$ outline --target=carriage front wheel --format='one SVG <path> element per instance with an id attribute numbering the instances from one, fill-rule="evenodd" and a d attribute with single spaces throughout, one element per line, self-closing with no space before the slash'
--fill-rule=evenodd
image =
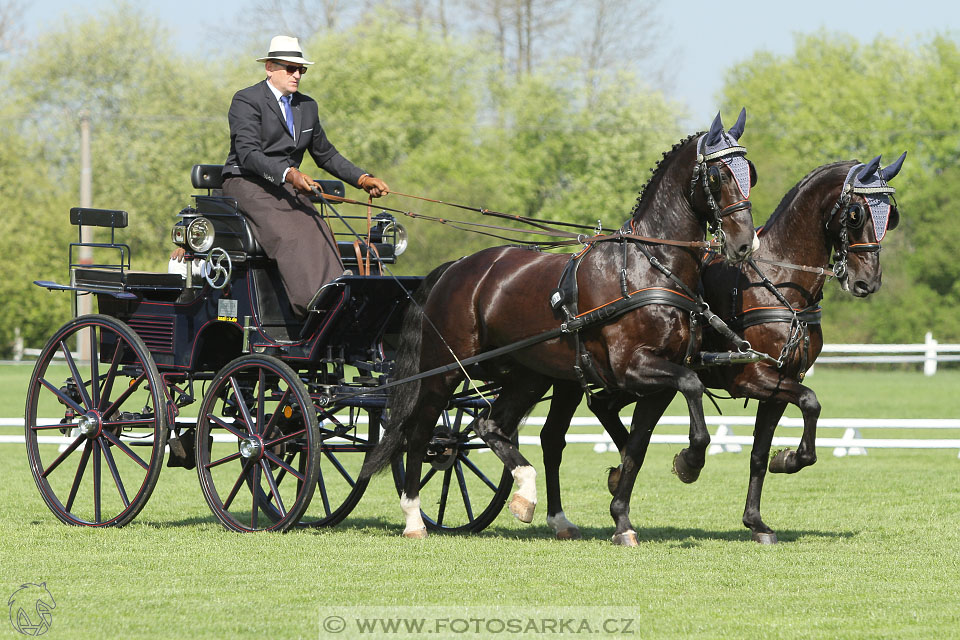
<path id="1" fill-rule="evenodd" d="M 44 501 L 55 515 L 66 524 L 89 526 L 121 526 L 132 520 L 146 504 L 156 484 L 161 469 L 168 432 L 167 404 L 163 384 L 153 359 L 139 336 L 125 323 L 109 316 L 95 314 L 82 316 L 67 323 L 52 336 L 40 354 L 29 383 L 25 412 L 25 436 L 30 468 Z"/>
<path id="2" fill-rule="evenodd" d="M 197 426 L 197 468 L 202 491 L 213 513 L 226 528 L 239 532 L 284 531 L 297 524 L 310 502 L 317 484 L 319 469 L 319 440 L 317 418 L 309 393 L 296 372 L 283 362 L 271 356 L 254 354 L 239 357 L 228 364 L 216 375 L 203 399 Z"/>

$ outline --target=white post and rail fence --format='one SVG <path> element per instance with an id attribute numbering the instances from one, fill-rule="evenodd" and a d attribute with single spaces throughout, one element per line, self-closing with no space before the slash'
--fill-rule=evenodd
<path id="1" fill-rule="evenodd" d="M 960 419 L 866 419 L 821 417 L 818 423 L 817 447 L 832 448 L 835 456 L 865 455 L 870 448 L 925 449 L 954 449 L 960 451 Z M 923 344 L 825 344 L 816 366 L 834 364 L 921 364 L 925 375 L 935 375 L 940 363 L 960 362 L 960 344 L 940 344 L 928 331 Z M 707 416 L 707 422 L 712 432 L 710 453 L 737 452 L 753 444 L 751 435 L 735 435 L 734 428 L 744 431 L 753 427 L 754 416 Z M 615 450 L 611 439 L 602 431 L 596 418 L 574 418 L 572 426 L 591 428 L 591 433 L 574 432 L 567 435 L 567 442 L 592 444 L 597 452 Z M 0 418 L 0 443 L 23 443 L 23 418 Z M 951 430 L 957 438 L 901 437 L 910 430 Z M 25 364 L 39 355 L 40 349 L 24 348 L 19 338 L 15 346 L 14 361 Z M 685 434 L 653 434 L 652 444 L 687 444 L 687 438 Z M 797 447 L 800 435 L 777 435 L 773 441 L 773 447 Z M 896 430 L 899 437 L 891 438 L 862 437 L 861 430 L 887 429 Z M 779 421 L 778 432 L 802 429 L 802 419 L 784 417 Z M 689 427 L 688 416 L 663 416 L 658 425 Z M 520 443 L 540 446 L 539 436 L 520 435 Z M 531 417 L 525 422 L 530 427 L 542 426 L 544 418 Z M 629 424 L 630 416 L 623 416 L 624 423 Z M 842 430 L 841 436 L 831 435 Z"/>

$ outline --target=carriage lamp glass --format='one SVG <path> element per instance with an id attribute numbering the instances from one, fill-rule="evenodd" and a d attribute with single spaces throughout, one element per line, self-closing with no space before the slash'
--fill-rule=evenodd
<path id="1" fill-rule="evenodd" d="M 204 217 L 197 217 L 189 223 L 186 229 L 186 240 L 187 244 L 191 250 L 197 253 L 203 253 L 209 250 L 213 246 L 215 235 L 213 224 L 210 220 Z"/>
<path id="2" fill-rule="evenodd" d="M 396 242 L 393 255 L 398 256 L 404 253 L 407 247 L 408 241 L 407 231 L 402 225 L 394 221 L 392 221 L 385 226 L 383 231 L 384 235 L 388 235 L 391 231 L 395 231 L 396 235 Z"/>
<path id="3" fill-rule="evenodd" d="M 182 224 L 178 224 L 173 227 L 171 237 L 173 243 L 178 246 L 186 246 L 186 226 Z"/>

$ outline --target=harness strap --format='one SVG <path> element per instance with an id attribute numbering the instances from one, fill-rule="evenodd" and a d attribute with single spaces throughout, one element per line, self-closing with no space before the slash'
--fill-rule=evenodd
<path id="1" fill-rule="evenodd" d="M 589 325 L 606 321 L 624 314 L 634 309 L 654 304 L 662 304 L 680 308 L 691 313 L 700 310 L 700 306 L 697 301 L 679 292 L 664 288 L 654 287 L 630 292 L 629 298 L 620 298 L 577 316 L 572 320 L 561 324 L 560 331 L 564 333 L 574 333 Z"/>
<path id="2" fill-rule="evenodd" d="M 807 324 L 820 324 L 822 307 L 816 306 L 795 313 L 792 309 L 781 307 L 768 307 L 745 310 L 741 315 L 731 320 L 729 324 L 738 330 L 743 330 L 749 327 L 769 323 L 791 323 L 795 320 Z"/>

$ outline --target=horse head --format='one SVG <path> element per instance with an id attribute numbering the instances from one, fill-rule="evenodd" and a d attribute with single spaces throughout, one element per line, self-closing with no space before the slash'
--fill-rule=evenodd
<path id="1" fill-rule="evenodd" d="M 887 184 L 899 173 L 906 156 L 905 151 L 894 163 L 886 167 L 880 165 L 881 156 L 877 156 L 867 164 L 857 164 L 850 169 L 844 182 L 840 197 L 828 225 L 837 252 L 834 270 L 842 289 L 857 297 L 866 297 L 880 288 L 882 272 L 879 256 L 881 247 L 880 243 L 887 231 L 898 227 L 900 215 L 894 197 L 895 189 Z"/>
<path id="2" fill-rule="evenodd" d="M 756 184 L 757 176 L 755 167 L 746 157 L 746 149 L 738 143 L 745 127 L 746 113 L 743 108 L 734 126 L 725 132 L 719 111 L 707 133 L 703 134 L 697 141 L 697 162 L 691 183 L 691 199 L 694 209 L 705 219 L 709 229 L 721 246 L 721 253 L 727 261 L 742 262 L 759 246 L 752 219 L 752 209 L 749 197 L 751 187 Z"/>

